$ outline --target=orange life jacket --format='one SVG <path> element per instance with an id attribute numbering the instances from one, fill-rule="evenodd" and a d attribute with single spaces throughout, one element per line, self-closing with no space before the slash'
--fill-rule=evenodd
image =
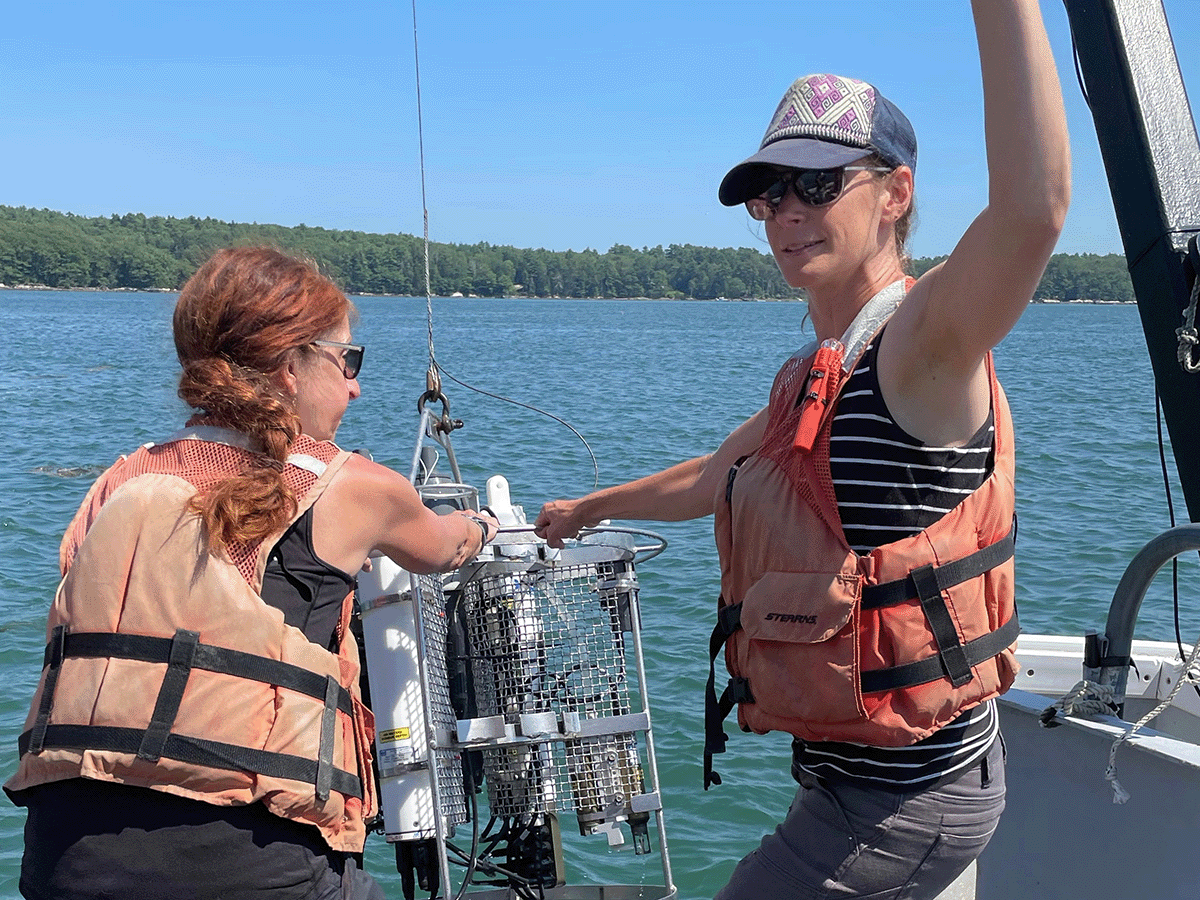
<path id="1" fill-rule="evenodd" d="M 374 721 L 360 699 L 358 649 L 349 627 L 352 593 L 343 602 L 336 653 L 315 644 L 259 596 L 268 554 L 284 529 L 255 545 L 233 545 L 225 558 L 210 555 L 199 517 L 187 510 L 188 501 L 206 486 L 244 469 L 248 454 L 242 434 L 204 427 L 183 431 L 162 445 L 149 445 L 118 461 L 95 483 L 64 537 L 61 560 L 64 574 L 49 615 L 44 668 L 19 744 L 19 768 L 4 788 L 19 801 L 19 791 L 46 782 L 81 777 L 144 787 L 224 806 L 261 802 L 275 815 L 316 826 L 332 850 L 359 853 L 365 842 L 364 818 L 374 814 L 375 793 L 368 749 Z M 300 436 L 283 474 L 298 498 L 297 518 L 318 499 L 349 455 L 334 445 Z"/>
<path id="2" fill-rule="evenodd" d="M 783 365 L 772 386 L 765 435 L 759 449 L 733 466 L 715 498 L 715 532 L 721 567 L 721 597 L 710 649 L 714 663 L 723 643 L 730 684 L 718 700 L 711 672 L 706 701 L 705 787 L 721 781 L 711 769 L 711 754 L 724 751 L 726 736 L 720 725 L 736 703 L 742 730 L 760 733 L 778 729 L 812 741 L 846 741 L 878 746 L 904 746 L 928 736 L 965 710 L 1008 689 L 1016 675 L 1015 641 L 1019 632 L 1013 591 L 1014 459 L 1011 416 L 989 355 L 986 361 L 995 426 L 994 467 L 986 481 L 945 516 L 919 533 L 859 555 L 850 549 L 842 528 L 830 470 L 829 435 L 838 392 L 864 350 L 902 298 L 905 288 L 899 282 L 875 297 L 843 337 L 844 362 L 832 348 L 806 348 Z"/>

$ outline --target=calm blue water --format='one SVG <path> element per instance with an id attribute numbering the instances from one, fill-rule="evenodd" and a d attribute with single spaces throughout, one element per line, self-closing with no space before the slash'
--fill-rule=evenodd
<path id="1" fill-rule="evenodd" d="M 582 432 L 598 459 L 602 486 L 711 450 L 734 427 L 764 403 L 775 368 L 807 338 L 800 304 L 626 301 L 440 300 L 434 304 L 436 358 L 468 384 L 548 410 Z M 0 423 L 8 440 L 0 483 L 0 678 L 9 686 L 0 699 L 1 778 L 15 769 L 16 741 L 41 665 L 45 614 L 57 581 L 57 548 L 61 533 L 94 477 L 119 454 L 174 431 L 186 414 L 173 392 L 177 371 L 170 336 L 171 295 L 0 292 Z M 1114 587 L 1132 553 L 1169 524 L 1159 466 L 1149 365 L 1135 307 L 1046 305 L 1032 307 L 997 352 L 997 365 L 1011 401 L 1018 434 L 1018 597 L 1026 631 L 1076 634 L 1102 625 Z M 669 549 L 639 570 L 649 678 L 672 861 L 681 898 L 709 897 L 736 861 L 785 810 L 794 788 L 787 775 L 787 740 L 735 735 L 721 769 L 726 786 L 700 791 L 700 734 L 707 633 L 718 581 L 709 520 L 648 526 L 669 538 Z M 552 419 L 446 383 L 452 414 L 467 423 L 453 438 L 466 479 L 481 486 L 490 474 L 503 473 L 531 517 L 544 500 L 586 492 L 593 484 L 592 461 L 580 440 Z M 369 447 L 377 460 L 407 471 L 415 436 L 416 406 L 428 360 L 424 299 L 362 298 L 356 337 L 368 346 L 359 401 L 350 407 L 338 439 L 345 447 Z M 660 877 L 659 862 L 607 851 L 597 837 L 571 862 L 570 879 L 652 883 Z M 0 897 L 15 897 L 21 849 L 22 812 L 0 800 Z M 1170 579 L 1160 575 L 1143 609 L 1139 637 L 1172 638 Z M 373 843 L 368 866 L 393 896 L 402 896 L 388 848 Z M 1200 621 L 1193 606 L 1183 617 L 1184 640 L 1195 640 Z M 1182 566 L 1184 590 L 1195 584 L 1194 565 Z"/>

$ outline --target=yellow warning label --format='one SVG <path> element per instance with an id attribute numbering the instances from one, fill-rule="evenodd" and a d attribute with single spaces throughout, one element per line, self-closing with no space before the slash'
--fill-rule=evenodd
<path id="1" fill-rule="evenodd" d="M 393 743 L 410 739 L 410 730 L 407 726 L 394 729 L 379 732 L 379 739 L 380 743 Z"/>

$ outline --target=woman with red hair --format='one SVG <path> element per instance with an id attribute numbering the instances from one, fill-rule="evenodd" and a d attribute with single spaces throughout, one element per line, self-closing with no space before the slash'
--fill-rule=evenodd
<path id="1" fill-rule="evenodd" d="M 28 808 L 20 891 L 31 900 L 114 897 L 382 898 L 380 887 L 360 869 L 366 826 L 376 807 L 370 751 L 373 723 L 359 693 L 359 653 L 350 628 L 355 574 L 374 550 L 414 573 L 451 571 L 478 554 L 497 529 L 495 519 L 474 512 L 441 517 L 425 507 L 405 477 L 332 443 L 349 401 L 356 398 L 364 348 L 351 340 L 352 304 L 312 263 L 268 248 L 238 248 L 216 252 L 183 287 L 174 315 L 175 343 L 183 370 L 178 394 L 196 412 L 180 432 L 119 459 L 93 486 L 63 538 L 60 561 L 63 577 L 49 616 L 45 666 L 20 743 L 20 768 L 4 787 L 15 802 Z"/>

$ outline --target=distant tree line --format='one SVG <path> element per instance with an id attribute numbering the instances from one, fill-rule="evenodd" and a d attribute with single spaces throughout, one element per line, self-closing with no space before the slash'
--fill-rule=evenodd
<path id="1" fill-rule="evenodd" d="M 219 247 L 264 243 L 311 257 L 347 292 L 421 297 L 426 293 L 423 241 L 411 235 L 223 222 L 209 218 L 148 217 L 140 213 L 94 217 L 0 205 L 0 284 L 103 289 L 176 289 Z M 753 249 L 720 249 L 683 245 L 635 249 L 618 243 L 605 252 L 525 249 L 483 243 L 472 245 L 433 243 L 430 248 L 430 279 L 434 295 L 518 296 L 584 298 L 642 297 L 676 299 L 752 298 L 787 299 L 801 296 L 784 282 L 770 254 Z M 1130 300 L 1134 297 L 1124 258 L 1118 255 L 1057 255 L 1051 259 L 1036 298 Z M 913 261 L 918 275 L 945 257 Z"/>

